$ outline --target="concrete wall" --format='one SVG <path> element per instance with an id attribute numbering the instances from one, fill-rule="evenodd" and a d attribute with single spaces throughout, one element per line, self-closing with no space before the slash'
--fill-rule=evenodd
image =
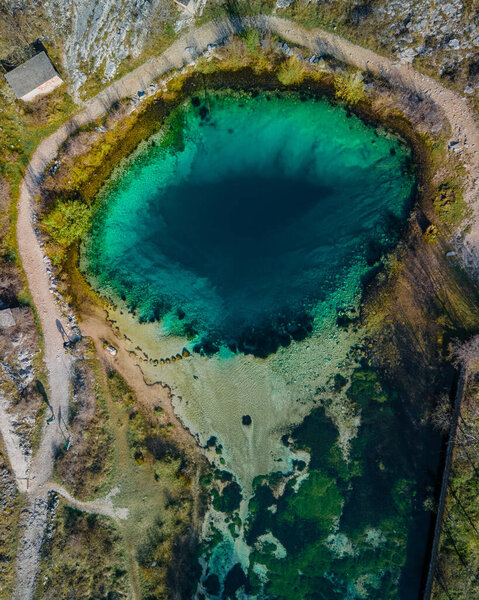
<path id="1" fill-rule="evenodd" d="M 30 101 L 39 95 L 51 92 L 54 89 L 63 83 L 62 79 L 57 75 L 52 78 L 26 94 L 19 99 L 26 101 Z"/>

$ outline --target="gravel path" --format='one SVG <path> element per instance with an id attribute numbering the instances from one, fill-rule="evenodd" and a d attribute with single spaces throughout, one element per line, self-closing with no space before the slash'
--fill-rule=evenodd
<path id="1" fill-rule="evenodd" d="M 80 510 L 85 512 L 98 514 L 109 517 L 116 520 L 124 520 L 128 518 L 129 514 L 129 510 L 126 508 L 113 507 L 113 498 L 120 492 L 119 488 L 113 488 L 104 499 L 97 499 L 90 501 L 80 501 L 71 496 L 67 490 L 64 487 L 52 482 L 49 482 L 44 486 L 46 493 L 52 491 L 60 495 L 72 506 Z"/>
<path id="2" fill-rule="evenodd" d="M 474 183 L 467 192 L 467 200 L 472 201 L 477 197 L 479 177 L 479 130 L 473 114 L 462 97 L 444 88 L 436 81 L 417 72 L 409 66 L 399 64 L 321 30 L 308 30 L 287 20 L 266 16 L 240 20 L 222 20 L 206 24 L 183 35 L 159 57 L 151 60 L 112 84 L 87 103 L 81 112 L 40 143 L 28 166 L 21 186 L 18 207 L 17 235 L 19 250 L 31 294 L 39 316 L 44 337 L 45 365 L 48 376 L 50 401 L 56 415 L 60 408 L 64 415 L 68 414 L 70 383 L 70 360 L 63 350 L 63 341 L 56 325 L 56 320 L 63 321 L 53 295 L 50 293 L 48 276 L 32 220 L 32 209 L 44 169 L 55 157 L 61 144 L 77 129 L 104 115 L 115 102 L 125 97 L 136 96 L 139 90 L 144 90 L 156 79 L 167 72 L 190 62 L 211 44 L 220 42 L 245 26 L 267 30 L 294 44 L 303 46 L 316 54 L 327 54 L 363 70 L 367 70 L 397 85 L 427 96 L 442 109 L 451 125 L 452 137 L 467 159 L 466 163 Z M 29 491 L 29 508 L 24 516 L 25 532 L 19 548 L 18 559 L 17 586 L 14 599 L 29 600 L 33 597 L 41 544 L 46 522 L 45 487 L 52 473 L 55 447 L 65 442 L 57 425 L 58 419 L 54 425 L 44 426 L 42 441 L 31 467 L 31 485 Z M 479 266 L 479 206 L 471 203 L 474 208 L 473 226 L 468 234 L 464 251 L 464 262 L 470 266 Z"/>

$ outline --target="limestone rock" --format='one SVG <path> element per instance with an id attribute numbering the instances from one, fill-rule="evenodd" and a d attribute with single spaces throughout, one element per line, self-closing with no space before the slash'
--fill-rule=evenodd
<path id="1" fill-rule="evenodd" d="M 15 319 L 11 310 L 12 309 L 2 309 L 4 310 L 0 310 L 0 329 L 6 329 L 12 327 L 16 325 Z"/>

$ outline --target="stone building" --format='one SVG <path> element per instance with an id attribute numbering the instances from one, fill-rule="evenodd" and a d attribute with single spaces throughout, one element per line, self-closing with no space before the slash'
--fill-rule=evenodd
<path id="1" fill-rule="evenodd" d="M 16 97 L 24 101 L 29 101 L 41 94 L 48 93 L 60 85 L 62 80 L 53 65 L 46 53 L 42 51 L 25 62 L 4 75 L 5 78 L 14 91 Z"/>

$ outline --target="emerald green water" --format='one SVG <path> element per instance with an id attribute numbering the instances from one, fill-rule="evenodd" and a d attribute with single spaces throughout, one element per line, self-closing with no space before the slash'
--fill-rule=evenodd
<path id="1" fill-rule="evenodd" d="M 305 337 L 312 326 L 311 314 L 315 306 L 341 284 L 353 265 L 363 264 L 365 273 L 397 239 L 397 229 L 411 191 L 412 180 L 407 171 L 408 149 L 397 140 L 383 135 L 325 101 L 300 102 L 294 98 L 269 99 L 262 95 L 239 101 L 229 96 L 211 97 L 206 105 L 184 107 L 174 119 L 176 128 L 184 121 L 182 152 L 174 152 L 160 144 L 150 143 L 108 189 L 88 246 L 89 271 L 96 277 L 100 288 L 111 290 L 133 307 L 141 322 L 154 320 L 169 314 L 169 328 L 198 338 L 198 347 L 211 354 L 223 344 L 262 356 L 293 339 Z"/>
<path id="2" fill-rule="evenodd" d="M 407 401 L 384 383 L 353 348 L 362 345 L 364 333 L 346 320 L 357 316 L 365 283 L 381 264 L 382 256 L 397 243 L 408 211 L 413 185 L 408 147 L 397 138 L 369 126 L 325 100 L 300 101 L 296 96 L 241 95 L 223 93 L 187 102 L 173 114 L 165 131 L 149 140 L 119 168 L 102 193 L 91 233 L 83 248 L 82 266 L 96 289 L 121 305 L 113 316 L 131 343 L 132 353 L 139 345 L 148 357 L 141 365 L 147 379 L 169 384 L 176 413 L 200 442 L 216 471 L 202 483 L 213 501 L 205 517 L 198 600 L 226 598 L 350 600 L 415 600 L 419 593 L 431 514 L 422 505 L 435 481 L 437 440 L 406 410 Z M 163 358 L 177 355 L 186 346 L 192 355 L 174 362 Z"/>

